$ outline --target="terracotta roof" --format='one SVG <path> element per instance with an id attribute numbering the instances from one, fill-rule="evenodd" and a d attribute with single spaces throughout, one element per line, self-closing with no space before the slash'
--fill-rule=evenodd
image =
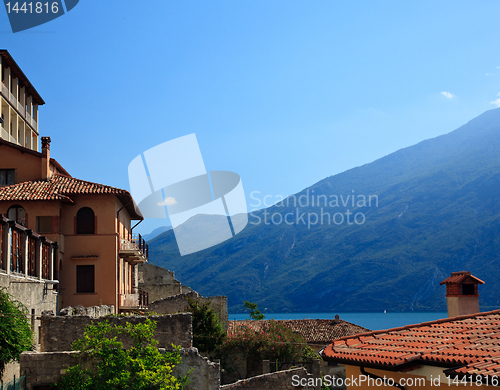
<path id="1" fill-rule="evenodd" d="M 303 319 L 301 320 L 276 320 L 275 322 L 283 324 L 290 328 L 292 331 L 300 333 L 308 343 L 327 344 L 340 337 L 352 335 L 369 331 L 368 329 L 356 325 L 343 320 L 336 321 L 331 319 Z M 270 320 L 246 320 L 242 321 L 229 321 L 228 334 L 232 334 L 240 327 L 246 327 L 258 332 L 265 330 L 269 325 Z"/>
<path id="2" fill-rule="evenodd" d="M 71 203 L 75 203 L 70 197 L 71 195 L 92 194 L 109 194 L 116 195 L 129 212 L 132 218 L 137 219 L 144 219 L 133 199 L 128 191 L 109 186 L 78 179 L 59 174 L 55 174 L 50 180 L 44 180 L 30 181 L 7 186 L 0 187 L 0 201 L 33 201 L 56 200 Z"/>
<path id="3" fill-rule="evenodd" d="M 479 279 L 474 276 L 468 271 L 462 271 L 458 272 L 452 272 L 451 276 L 441 282 L 440 285 L 447 284 L 460 284 L 464 283 L 481 284 L 485 284 L 485 282 Z"/>
<path id="4" fill-rule="evenodd" d="M 453 375 L 465 375 L 492 376 L 500 374 L 500 310 L 445 319 L 381 331 L 376 331 L 343 338 L 334 341 L 322 351 L 322 355 L 325 360 L 345 364 L 392 369 L 405 365 L 418 364 L 436 365 L 450 368 L 447 373 Z"/>

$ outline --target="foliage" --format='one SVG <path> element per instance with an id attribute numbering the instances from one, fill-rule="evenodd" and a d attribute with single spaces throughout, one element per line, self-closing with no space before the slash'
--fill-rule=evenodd
<path id="1" fill-rule="evenodd" d="M 258 332 L 246 327 L 241 327 L 227 337 L 226 341 L 219 347 L 219 352 L 223 360 L 230 359 L 239 353 L 251 361 L 267 360 L 285 362 L 291 362 L 302 359 L 306 343 L 303 337 L 299 334 L 295 333 L 289 328 L 284 325 L 271 320 L 267 329 L 263 331 Z"/>
<path id="2" fill-rule="evenodd" d="M 311 358 L 319 360 L 322 360 L 321 356 L 312 348 L 310 346 L 306 345 L 303 350 L 302 352 L 302 356 L 304 359 L 307 358 Z"/>
<path id="3" fill-rule="evenodd" d="M 78 353 L 84 363 L 69 368 L 66 373 L 57 384 L 58 388 L 62 388 L 66 390 L 123 390 L 127 389 L 142 390 L 164 390 L 181 389 L 189 382 L 187 377 L 175 377 L 172 373 L 173 367 L 181 362 L 180 347 L 173 346 L 174 350 L 163 353 L 158 350 L 157 346 L 158 342 L 152 338 L 157 322 L 148 319 L 143 323 L 133 325 L 128 323 L 123 327 L 116 325 L 110 325 L 108 321 L 88 326 L 82 339 L 76 340 L 72 346 Z M 118 340 L 118 336 L 123 334 L 129 335 L 132 344 L 129 349 L 124 349 L 123 343 Z"/>
<path id="4" fill-rule="evenodd" d="M 215 312 L 210 303 L 201 303 L 188 297 L 188 305 L 185 310 L 192 313 L 193 339 L 193 346 L 204 352 L 210 352 L 214 351 L 222 344 L 226 337 L 226 333 L 217 313 Z"/>
<path id="5" fill-rule="evenodd" d="M 252 303 L 248 301 L 244 301 L 244 307 L 249 310 L 250 310 L 250 318 L 253 320 L 263 320 L 265 317 L 263 313 L 259 310 L 258 311 L 257 305 L 256 303 Z"/>
<path id="6" fill-rule="evenodd" d="M 33 349 L 33 336 L 29 319 L 28 318 L 28 311 L 23 304 L 13 299 L 4 289 L 0 289 L 0 374 L 2 373 L 6 364 L 13 360 L 18 360 L 21 352 Z"/>

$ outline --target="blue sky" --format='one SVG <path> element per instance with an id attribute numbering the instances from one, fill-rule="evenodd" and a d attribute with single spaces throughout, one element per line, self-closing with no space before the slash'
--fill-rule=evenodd
<path id="1" fill-rule="evenodd" d="M 499 1 L 443 1 L 439 2 L 361 1 L 214 1 L 128 0 L 112 1 L 83 0 L 68 14 L 46 24 L 14 35 L 9 28 L 6 10 L 0 10 L 0 46 L 9 51 L 47 103 L 40 110 L 40 134 L 52 137 L 52 154 L 74 177 L 129 189 L 127 167 L 133 158 L 157 144 L 195 132 L 208 170 L 233 170 L 241 175 L 250 208 L 256 205 L 249 195 L 259 190 L 261 197 L 293 194 L 326 177 L 372 161 L 401 148 L 451 131 L 500 102 L 500 59 L 498 40 Z M 147 233 L 163 221 L 145 221 L 140 232 Z"/>

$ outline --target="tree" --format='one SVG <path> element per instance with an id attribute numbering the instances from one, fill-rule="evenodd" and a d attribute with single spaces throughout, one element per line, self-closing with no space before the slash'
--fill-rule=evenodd
<path id="1" fill-rule="evenodd" d="M 265 317 L 263 313 L 256 307 L 259 306 L 255 303 L 252 303 L 248 301 L 244 301 L 244 306 L 245 308 L 250 310 L 250 318 L 253 320 L 263 320 Z"/>
<path id="2" fill-rule="evenodd" d="M 188 297 L 188 305 L 185 310 L 192 313 L 193 341 L 193 346 L 197 348 L 202 352 L 213 352 L 222 344 L 226 337 L 226 333 L 217 313 L 215 312 L 210 303 L 201 303 L 197 300 Z"/>
<path id="3" fill-rule="evenodd" d="M 2 288 L 0 288 L 0 376 L 3 372 L 6 364 L 13 360 L 18 360 L 20 355 L 23 351 L 32 350 L 33 346 L 33 335 L 28 317 L 28 311 L 23 304 L 15 300 Z"/>
<path id="4" fill-rule="evenodd" d="M 57 384 L 58 388 L 68 390 L 164 390 L 181 389 L 189 382 L 187 377 L 175 377 L 172 373 L 173 367 L 181 362 L 180 347 L 173 346 L 175 350 L 162 353 L 157 348 L 158 342 L 152 338 L 157 322 L 148 319 L 143 323 L 133 325 L 128 323 L 123 327 L 106 322 L 90 325 L 86 329 L 83 338 L 75 341 L 72 346 L 73 350 L 78 350 L 78 355 L 83 363 L 69 368 L 66 373 Z M 131 338 L 132 346 L 128 349 L 124 349 L 123 343 L 118 340 L 118 335 L 126 334 Z"/>
<path id="5" fill-rule="evenodd" d="M 268 360 L 272 361 L 289 362 L 296 360 L 300 360 L 304 355 L 309 353 L 309 348 L 301 335 L 293 332 L 290 328 L 271 319 L 268 326 L 264 330 L 257 332 L 247 327 L 240 327 L 233 333 L 229 335 L 227 339 L 219 349 L 221 356 L 226 359 L 237 354 L 241 354 L 248 359 L 252 361 Z"/>

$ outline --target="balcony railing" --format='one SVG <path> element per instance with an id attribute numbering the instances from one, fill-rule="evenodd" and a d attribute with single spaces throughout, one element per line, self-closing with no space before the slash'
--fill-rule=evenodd
<path id="1" fill-rule="evenodd" d="M 52 242 L 32 231 L 0 214 L 0 273 L 14 274 L 16 277 L 33 278 L 40 280 L 52 280 L 55 273 L 57 244 Z"/>
<path id="2" fill-rule="evenodd" d="M 131 241 L 123 239 L 121 239 L 120 244 L 120 255 L 128 261 L 133 263 L 146 262 L 148 258 L 149 253 L 148 246 L 140 234 L 134 237 Z"/>
<path id="3" fill-rule="evenodd" d="M 147 308 L 149 299 L 148 293 L 143 291 L 139 290 L 138 293 L 128 294 L 120 294 L 120 309 L 136 309 Z"/>
<path id="4" fill-rule="evenodd" d="M 145 241 L 140 234 L 136 234 L 138 235 L 133 235 L 133 237 L 132 242 L 136 244 L 141 252 L 145 254 L 146 258 L 150 257 L 149 256 L 148 250 L 148 246 Z"/>
<path id="5" fill-rule="evenodd" d="M 25 116 L 25 108 L 19 101 L 17 104 L 17 108 L 19 112 L 20 112 L 23 117 Z"/>
<path id="6" fill-rule="evenodd" d="M 2 93 L 6 98 L 7 100 L 9 97 L 9 90 L 7 86 L 3 83 L 2 82 L 2 87 L 1 91 Z"/>
<path id="7" fill-rule="evenodd" d="M 31 114 L 30 116 L 29 112 L 26 111 L 26 121 L 29 122 L 27 123 L 31 125 Z"/>
<path id="8" fill-rule="evenodd" d="M 10 141 L 10 136 L 8 132 L 2 127 L 1 130 L 0 134 L 1 138 L 7 140 L 5 141 Z"/>
<path id="9" fill-rule="evenodd" d="M 17 101 L 17 100 L 14 95 L 15 94 L 10 93 L 10 99 L 9 99 L 13 106 L 16 107 Z"/>

